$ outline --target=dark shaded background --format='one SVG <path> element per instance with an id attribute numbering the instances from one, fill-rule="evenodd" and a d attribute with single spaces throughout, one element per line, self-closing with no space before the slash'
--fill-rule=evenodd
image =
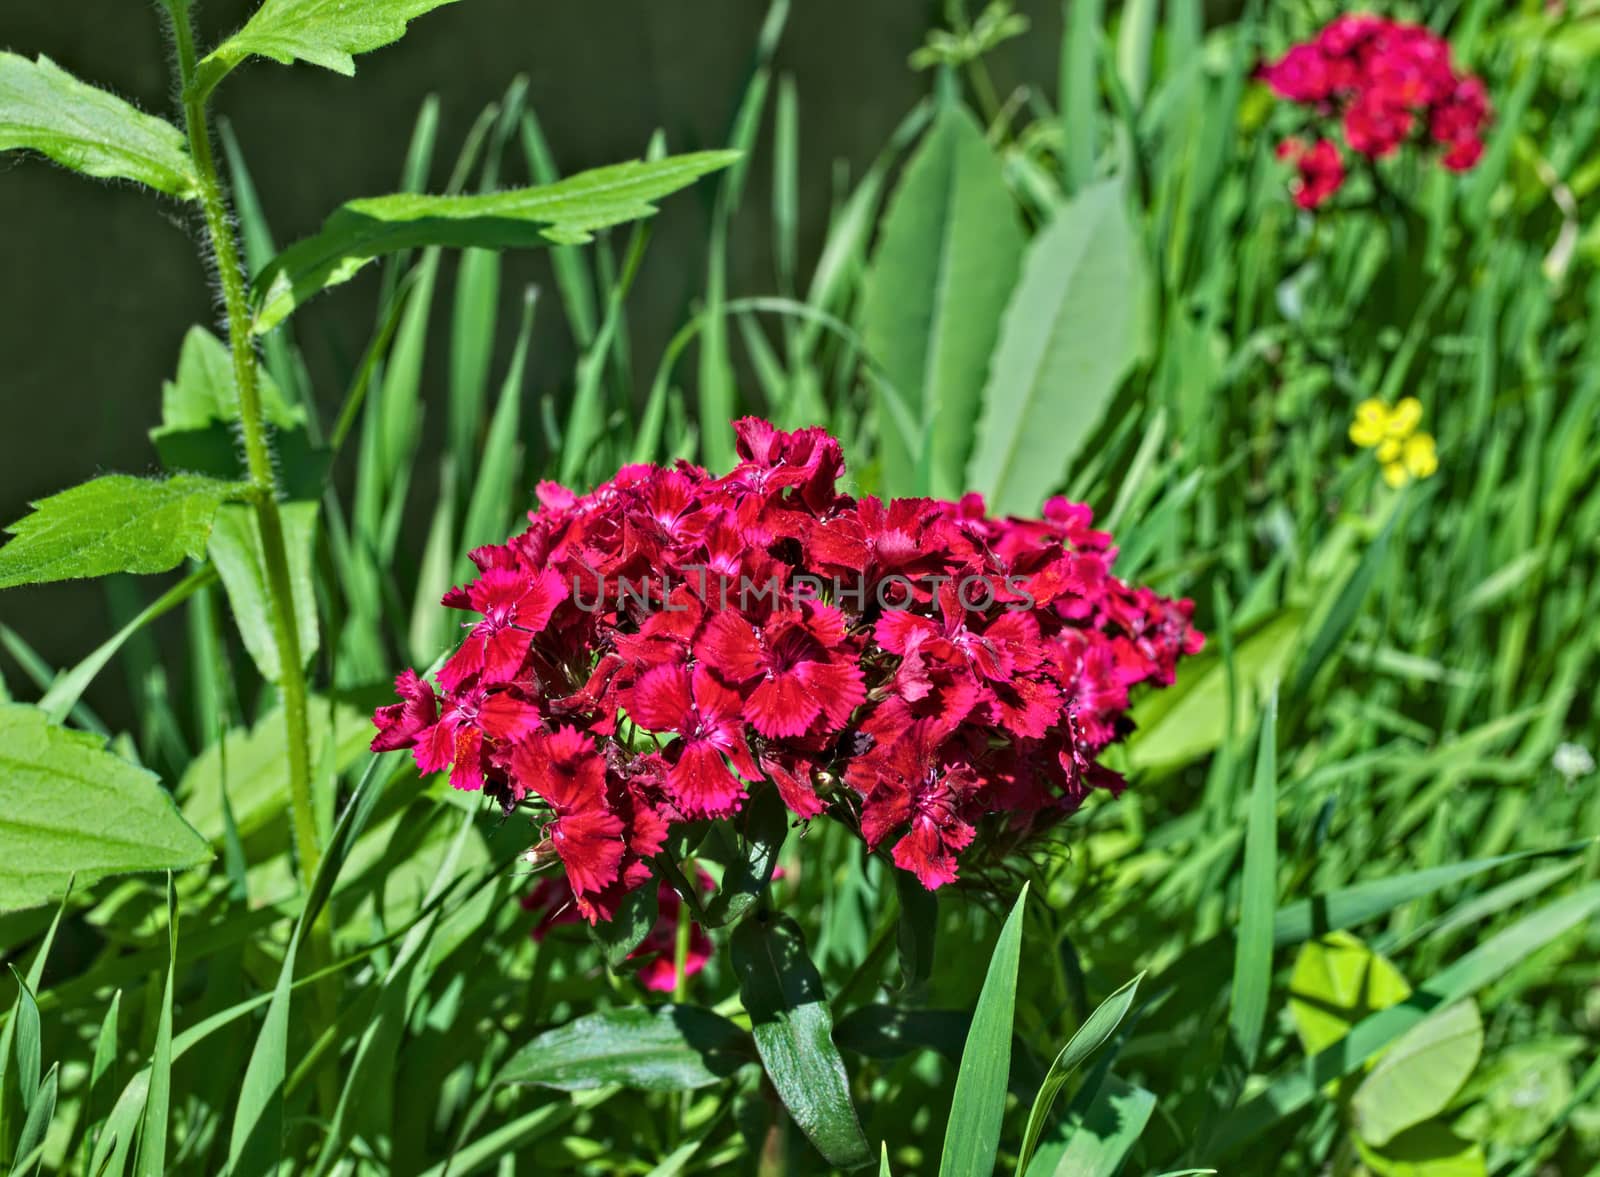
<path id="1" fill-rule="evenodd" d="M 435 190 L 473 119 L 520 72 L 563 172 L 634 157 L 659 125 L 675 151 L 722 144 L 744 84 L 766 6 L 758 0 L 464 0 L 419 19 L 401 43 L 358 59 L 358 76 L 348 79 L 314 67 L 248 62 L 220 89 L 215 106 L 239 136 L 280 246 L 313 230 L 338 202 L 394 189 L 419 103 L 431 91 L 443 100 Z M 88 182 L 41 160 L 10 155 L 0 165 L 0 223 L 5 238 L 0 278 L 0 522 L 17 519 L 31 500 L 106 471 L 148 472 L 155 458 L 144 432 L 158 420 L 160 383 L 174 371 L 181 335 L 193 322 L 215 323 L 211 286 L 195 255 L 198 225 L 187 213 L 132 186 Z M 775 62 L 798 86 L 801 124 L 802 274 L 820 249 L 836 159 L 858 176 L 930 80 L 905 66 L 940 6 L 911 0 L 796 0 Z M 154 4 L 114 0 L 5 0 L 0 6 L 0 47 L 31 56 L 41 52 L 80 77 L 112 89 L 148 111 L 174 116 L 165 33 Z M 630 303 L 637 362 L 648 372 L 702 283 L 705 201 L 688 194 L 667 203 Z M 9 590 L 0 601 L 0 615 L 55 664 L 75 662 L 109 631 L 104 590 L 95 584 Z M 370 327 L 375 280 L 371 272 L 296 317 L 298 336 L 326 413 Z M 569 383 L 572 354 L 543 254 L 509 257 L 503 277 L 502 335 L 509 335 L 520 290 L 529 281 L 545 286 L 527 396 Z M 770 153 L 757 156 L 730 253 L 733 292 L 770 292 Z M 1008 46 L 994 65 L 1002 88 L 1023 77 L 1054 85 L 1062 14 L 1055 0 L 1024 0 L 1034 32 Z M 211 0 L 198 6 L 203 44 L 216 41 L 243 21 L 254 0 Z M 437 299 L 427 392 L 436 406 L 442 395 L 450 288 L 447 274 Z M 506 181 L 523 181 L 520 151 L 513 151 Z"/>

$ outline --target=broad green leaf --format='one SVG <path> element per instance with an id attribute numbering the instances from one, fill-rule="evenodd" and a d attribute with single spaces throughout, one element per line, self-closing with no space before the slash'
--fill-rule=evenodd
<path id="1" fill-rule="evenodd" d="M 943 104 L 888 205 L 866 282 L 862 315 L 865 344 L 907 406 L 915 436 L 890 426 L 890 413 L 879 411 L 884 490 L 895 495 L 924 493 L 953 498 L 967 490 L 965 465 L 972 446 L 972 429 L 1003 312 L 1017 275 L 1024 243 L 1017 213 L 999 162 L 971 114 L 954 102 Z"/>
<path id="2" fill-rule="evenodd" d="M 1133 709 L 1135 732 L 1128 742 L 1128 764 L 1133 768 L 1146 771 L 1175 768 L 1216 750 L 1228 736 L 1230 685 L 1228 667 L 1221 654 L 1208 651 L 1180 663 L 1174 686 L 1148 694 Z M 1286 609 L 1239 639 L 1233 651 L 1233 675 L 1240 695 L 1232 712 L 1235 738 L 1244 735 L 1270 684 L 1281 679 L 1302 635 L 1303 614 Z"/>
<path id="3" fill-rule="evenodd" d="M 1230 1029 L 1247 1068 L 1255 1064 L 1265 1027 L 1269 1000 L 1274 942 L 1273 928 L 1277 885 L 1277 776 L 1276 757 L 1277 697 L 1274 689 L 1263 711 L 1248 819 L 1241 893 L 1241 906 L 1230 1007 Z"/>
<path id="4" fill-rule="evenodd" d="M 595 231 L 652 215 L 656 210 L 654 202 L 693 183 L 699 177 L 729 165 L 737 154 L 718 151 L 689 154 L 652 161 L 633 161 L 583 172 L 550 185 L 481 194 L 445 196 L 402 193 L 347 202 L 328 219 L 319 233 L 288 248 L 255 281 L 259 300 L 254 329 L 258 333 L 269 331 L 320 290 L 347 281 L 374 259 L 393 252 L 429 246 L 499 249 L 585 242 Z"/>
<path id="5" fill-rule="evenodd" d="M 1093 1011 L 1072 1036 L 1053 1062 L 1033 1102 L 1015 1168 L 1016 1177 L 1022 1177 L 1042 1135 L 1053 1104 L 1060 1090 L 1075 1069 L 1111 1037 L 1131 1007 L 1143 977 L 1142 973 L 1113 993 Z"/>
<path id="6" fill-rule="evenodd" d="M 739 924 L 732 937 L 733 964 L 740 981 L 740 997 L 750 1017 L 757 1049 L 769 1080 L 795 1122 L 829 1163 L 844 1169 L 870 1164 L 872 1153 L 862 1133 L 850 1093 L 847 1074 L 832 1037 L 832 1020 L 820 977 L 807 952 L 804 935 L 797 923 L 785 915 L 761 912 Z"/>
<path id="7" fill-rule="evenodd" d="M 1084 1110 L 1066 1118 L 1035 1155 L 1026 1177 L 1115 1177 L 1149 1121 L 1156 1104 L 1155 1096 L 1143 1088 L 1128 1083 L 1109 1072 Z"/>
<path id="8" fill-rule="evenodd" d="M 184 820 L 154 775 L 105 751 L 101 738 L 51 725 L 38 708 L 17 704 L 0 705 L 0 775 L 6 787 L 6 820 L 0 824 L 0 912 L 36 906 L 61 893 L 74 873 L 81 885 L 108 876 L 139 871 L 188 868 L 208 861 L 212 854 L 204 839 Z"/>
<path id="9" fill-rule="evenodd" d="M 1306 943 L 1299 952 L 1291 975 L 1288 1003 L 1294 1025 L 1307 1054 L 1317 1054 L 1346 1035 L 1350 1028 L 1374 1012 L 1395 1005 L 1410 996 L 1411 988 L 1393 964 L 1347 932 L 1336 932 Z"/>
<path id="10" fill-rule="evenodd" d="M 1362 1161 L 1375 1177 L 1486 1177 L 1489 1171 L 1482 1145 L 1459 1136 L 1445 1122 L 1433 1121 L 1418 1126 L 1396 1137 L 1382 1148 L 1374 1148 L 1358 1138 L 1356 1142 Z"/>
<path id="11" fill-rule="evenodd" d="M 164 120 L 145 114 L 115 95 L 78 80 L 41 55 L 35 62 L 10 52 L 0 52 L 0 151 L 29 148 L 71 169 L 93 177 L 127 179 L 188 201 L 198 197 L 198 177 L 188 155 L 184 133 Z"/>
<path id="12" fill-rule="evenodd" d="M 992 1173 L 996 1167 L 1010 1070 L 1012 1028 L 1025 908 L 1029 889 L 1026 883 L 997 939 L 962 1055 L 942 1150 L 939 1171 L 942 1177 L 962 1177 L 967 1174 Z"/>
<path id="13" fill-rule="evenodd" d="M 242 506 L 230 506 L 218 511 L 208 551 L 226 590 L 234 618 L 245 645 L 265 680 L 278 683 L 282 675 L 282 663 L 272 622 L 272 612 L 257 510 Z M 313 657 L 319 644 L 319 628 L 313 579 L 314 551 L 319 504 L 313 502 L 283 503 L 279 509 L 295 612 L 302 666 Z"/>
<path id="14" fill-rule="evenodd" d="M 1367 1143 L 1381 1148 L 1401 1133 L 1444 1111 L 1469 1077 L 1484 1047 L 1484 1029 L 1475 1000 L 1468 999 L 1433 1015 L 1400 1037 L 1379 1059 L 1355 1093 L 1351 1105 L 1357 1130 Z"/>
<path id="15" fill-rule="evenodd" d="M 245 25 L 199 63 L 197 82 L 200 93 L 208 93 L 229 71 L 249 56 L 263 56 L 284 64 L 305 61 L 348 76 L 355 73 L 353 56 L 375 50 L 401 39 L 410 20 L 455 0 L 265 0 Z"/>
<path id="16" fill-rule="evenodd" d="M 15 537 L 0 548 L 0 588 L 125 572 L 158 573 L 173 569 L 187 556 L 201 560 L 220 505 L 248 494 L 248 486 L 185 474 L 162 481 L 123 475 L 107 475 L 33 503 L 34 512 L 7 528 Z"/>
<path id="17" fill-rule="evenodd" d="M 284 1086 L 286 1081 L 288 1032 L 292 988 L 299 936 L 298 927 L 287 947 L 269 1006 L 247 1065 L 236 1102 L 228 1156 L 227 1177 L 268 1177 L 278 1171 L 282 1155 Z"/>
<path id="18" fill-rule="evenodd" d="M 1090 185 L 1063 207 L 1028 247 L 1021 276 L 1006 311 L 983 399 L 967 481 L 972 489 L 984 494 L 995 513 L 1036 514 L 1045 498 L 1065 481 L 1079 450 L 1093 434 L 1124 377 L 1144 353 L 1147 286 L 1142 243 L 1127 210 L 1123 182 L 1113 179 Z"/>
<path id="19" fill-rule="evenodd" d="M 205 837 L 220 845 L 225 833 L 220 791 L 224 766 L 228 796 L 240 837 L 247 838 L 288 812 L 289 798 L 285 762 L 285 726 L 281 708 L 276 708 L 261 717 L 252 728 L 231 730 L 222 742 L 214 742 L 189 765 L 177 787 L 185 818 Z M 332 767 L 338 772 L 350 767 L 367 748 L 374 733 L 367 713 L 344 703 L 332 705 L 324 698 L 312 697 L 308 710 L 309 741 L 314 759 L 323 756 L 332 739 Z"/>
<path id="20" fill-rule="evenodd" d="M 537 1036 L 512 1055 L 498 1077 L 499 1082 L 535 1084 L 572 1092 L 617 1084 L 648 1091 L 686 1091 L 717 1083 L 748 1061 L 748 1040 L 735 1024 L 706 1009 L 688 1005 L 626 1006 L 582 1017 Z"/>

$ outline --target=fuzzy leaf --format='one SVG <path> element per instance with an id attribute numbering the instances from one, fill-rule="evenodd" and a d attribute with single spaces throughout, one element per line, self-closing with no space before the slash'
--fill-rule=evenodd
<path id="1" fill-rule="evenodd" d="M 0 705 L 0 776 L 6 784 L 5 818 L 0 823 L 0 912 L 39 905 L 63 891 L 74 872 L 80 885 L 112 874 L 191 867 L 208 861 L 212 854 L 204 839 L 185 821 L 154 775 L 107 752 L 100 738 L 49 724 L 43 712 L 29 705 Z"/>
<path id="2" fill-rule="evenodd" d="M 250 55 L 263 56 L 287 65 L 302 60 L 350 77 L 355 71 L 353 55 L 369 52 L 397 41 L 406 33 L 408 21 L 455 0 L 266 0 L 243 27 L 199 63 L 198 87 L 203 94 L 210 91 L 228 72 Z"/>
<path id="3" fill-rule="evenodd" d="M 266 267 L 255 283 L 259 301 L 254 328 L 257 333 L 269 331 L 320 290 L 347 281 L 373 259 L 393 252 L 429 246 L 499 249 L 585 242 L 594 231 L 653 215 L 656 201 L 737 159 L 735 152 L 711 151 L 648 161 L 632 161 L 583 172 L 553 184 L 484 194 L 445 196 L 402 193 L 350 201 L 334 212 L 319 233 L 288 248 Z"/>
<path id="4" fill-rule="evenodd" d="M 172 570 L 187 557 L 203 558 L 215 515 L 222 503 L 245 496 L 248 486 L 185 474 L 162 481 L 123 475 L 107 475 L 33 503 L 34 512 L 7 528 L 16 537 L 0 549 L 0 588 L 125 572 L 156 573 Z"/>
<path id="5" fill-rule="evenodd" d="M 35 62 L 13 53 L 0 52 L 0 150 L 31 149 L 79 173 L 95 177 L 127 179 L 188 201 L 198 194 L 198 178 L 187 151 L 184 134 L 169 122 L 141 112 L 117 96 L 76 79 L 42 55 Z"/>

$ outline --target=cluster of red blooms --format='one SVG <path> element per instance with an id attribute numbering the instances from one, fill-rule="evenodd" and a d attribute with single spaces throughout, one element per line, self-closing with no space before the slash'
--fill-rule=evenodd
<path id="1" fill-rule="evenodd" d="M 1376 160 L 1394 153 L 1407 139 L 1428 137 L 1442 149 L 1441 162 L 1450 170 L 1465 171 L 1476 165 L 1483 151 L 1483 132 L 1492 114 L 1483 81 L 1453 68 L 1448 43 L 1426 28 L 1365 13 L 1336 17 L 1313 40 L 1292 46 L 1282 58 L 1261 67 L 1258 74 L 1279 97 L 1310 107 L 1321 117 L 1338 116 L 1349 150 Z M 1299 137 L 1286 138 L 1278 149 L 1279 158 L 1293 161 L 1299 173 L 1292 189 L 1297 204 L 1308 209 L 1317 207 L 1343 185 L 1345 164 L 1338 146 L 1325 135 L 1310 143 Z"/>
<path id="2" fill-rule="evenodd" d="M 784 433 L 757 419 L 737 421 L 739 465 L 720 479 L 695 466 L 630 466 L 586 496 L 544 483 L 526 533 L 472 553 L 481 576 L 442 602 L 478 616 L 432 685 L 410 670 L 396 680 L 401 701 L 378 710 L 375 751 L 411 748 L 423 773 L 450 770 L 456 788 L 485 790 L 506 808 L 535 803 L 547 817 L 536 853 L 559 856 L 583 917 L 608 921 L 625 893 L 645 883 L 674 823 L 734 815 L 752 782 L 771 781 L 796 817 L 810 820 L 830 809 L 931 889 L 957 878 L 957 859 L 985 821 L 1020 838 L 1074 811 L 1092 787 L 1121 785 L 1095 756 L 1125 731 L 1130 687 L 1171 683 L 1178 658 L 1201 647 L 1190 604 L 1127 585 L 1109 573 L 1115 552 L 1086 507 L 1052 499 L 1040 520 L 987 518 L 982 501 L 851 499 L 836 488 L 844 464 L 838 442 L 818 428 Z"/>

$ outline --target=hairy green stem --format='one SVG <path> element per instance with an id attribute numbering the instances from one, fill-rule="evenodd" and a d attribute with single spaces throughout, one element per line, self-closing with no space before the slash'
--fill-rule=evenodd
<path id="1" fill-rule="evenodd" d="M 294 835 L 302 880 L 309 889 L 320 858 L 311 791 L 307 689 L 276 483 L 263 412 L 248 302 L 236 236 L 214 158 L 205 98 L 193 92 L 197 64 L 188 0 L 168 0 L 177 50 L 185 121 L 191 155 L 199 178 L 200 199 L 223 295 L 245 456 L 259 526 L 271 624 L 279 657 Z"/>

